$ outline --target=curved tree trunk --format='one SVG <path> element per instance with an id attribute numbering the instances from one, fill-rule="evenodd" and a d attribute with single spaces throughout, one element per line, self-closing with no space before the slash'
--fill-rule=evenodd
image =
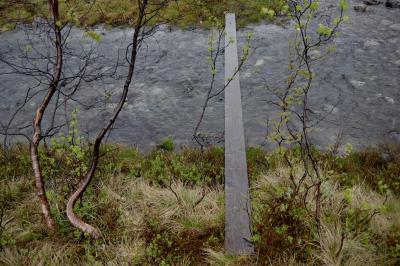
<path id="1" fill-rule="evenodd" d="M 55 227 L 55 223 L 51 215 L 50 208 L 45 192 L 44 184 L 41 172 L 40 165 L 38 157 L 38 151 L 37 146 L 32 143 L 30 146 L 30 151 L 32 163 L 33 170 L 34 172 L 37 195 L 39 198 L 42 214 L 48 228 L 50 229 L 54 229 Z"/>
<path id="2" fill-rule="evenodd" d="M 134 72 L 135 64 L 140 40 L 139 36 L 141 28 L 145 25 L 148 20 L 145 19 L 146 13 L 145 13 L 148 1 L 144 0 L 139 2 L 139 13 L 131 46 L 132 46 L 131 57 L 127 76 L 121 97 L 117 107 L 114 111 L 112 118 L 109 121 L 97 135 L 93 148 L 93 153 L 90 164 L 90 168 L 81 182 L 79 183 L 78 188 L 70 197 L 68 201 L 66 210 L 67 216 L 72 225 L 78 228 L 84 232 L 89 233 L 93 238 L 98 239 L 100 236 L 100 231 L 94 227 L 86 223 L 74 213 L 74 207 L 76 202 L 83 194 L 90 183 L 95 173 L 100 155 L 100 148 L 103 138 L 115 122 L 126 100 Z"/>
<path id="3" fill-rule="evenodd" d="M 55 35 L 56 57 L 56 63 L 53 75 L 53 80 L 49 86 L 48 91 L 41 104 L 37 109 L 33 121 L 34 132 L 32 140 L 30 144 L 30 153 L 35 180 L 36 188 L 40 202 L 41 210 L 47 226 L 50 229 L 54 229 L 55 225 L 54 221 L 51 215 L 50 208 L 46 195 L 42 172 L 40 166 L 39 155 L 38 150 L 39 144 L 42 139 L 42 133 L 41 126 L 44 113 L 57 89 L 58 84 L 60 80 L 62 69 L 63 60 L 62 51 L 62 43 L 61 30 L 58 24 L 59 16 L 58 0 L 50 0 L 48 2 L 53 18 L 52 25 Z"/>

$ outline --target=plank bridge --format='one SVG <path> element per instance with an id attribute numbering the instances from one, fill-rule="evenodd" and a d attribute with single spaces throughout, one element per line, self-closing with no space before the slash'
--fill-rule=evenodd
<path id="1" fill-rule="evenodd" d="M 225 249 L 228 254 L 249 254 L 253 253 L 254 249 L 251 243 L 251 224 L 249 190 L 244 131 L 242 115 L 242 107 L 240 85 L 238 69 L 238 59 L 235 14 L 226 13 L 225 32 L 225 83 L 227 86 L 225 89 Z"/>

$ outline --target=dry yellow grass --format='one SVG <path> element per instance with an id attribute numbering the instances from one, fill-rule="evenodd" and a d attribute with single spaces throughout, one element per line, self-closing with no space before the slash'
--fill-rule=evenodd
<path id="1" fill-rule="evenodd" d="M 48 233 L 40 221 L 41 217 L 30 176 L 16 176 L 17 171 L 12 171 L 14 177 L 0 179 L 0 203 L 5 204 L 5 213 L 2 223 L 0 265 L 191 265 L 383 265 L 395 265 L 398 261 L 396 246 L 400 231 L 400 199 L 394 192 L 379 193 L 366 183 L 360 183 L 350 186 L 341 185 L 332 175 L 324 176 L 322 208 L 322 229 L 320 237 L 316 232 L 313 214 L 315 210 L 311 195 L 307 198 L 309 213 L 297 209 L 302 205 L 294 204 L 287 209 L 287 196 L 291 193 L 288 168 L 282 163 L 275 162 L 275 166 L 261 176 L 252 176 L 250 189 L 254 232 L 259 238 L 255 240 L 256 254 L 249 257 L 230 257 L 223 253 L 224 211 L 223 185 L 197 185 L 176 178 L 161 184 L 149 178 L 132 176 L 127 172 L 113 173 L 101 172 L 77 209 L 84 218 L 101 229 L 102 239 L 94 243 L 69 225 L 64 213 L 65 201 L 68 191 L 58 190 L 52 184 L 56 181 L 59 185 L 62 180 L 51 180 L 48 191 L 52 210 L 59 229 L 54 233 Z M 166 152 L 164 160 L 170 160 L 174 154 Z M 367 216 L 368 223 L 360 222 Z M 136 155 L 131 158 L 144 159 Z M 301 166 L 296 171 L 301 174 Z"/>

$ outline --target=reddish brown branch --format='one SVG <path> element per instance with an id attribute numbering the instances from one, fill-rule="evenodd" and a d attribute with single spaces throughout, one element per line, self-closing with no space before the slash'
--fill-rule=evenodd
<path id="1" fill-rule="evenodd" d="M 146 21 L 146 9 L 148 4 L 148 0 L 138 0 L 140 12 L 135 27 L 132 43 L 127 47 L 131 49 L 127 78 L 124 85 L 123 92 L 117 107 L 114 111 L 112 117 L 109 121 L 98 134 L 95 141 L 89 170 L 79 185 L 77 190 L 71 195 L 68 201 L 66 210 L 68 218 L 72 225 L 89 234 L 97 240 L 100 236 L 100 231 L 96 228 L 89 224 L 84 222 L 81 218 L 76 215 L 74 211 L 74 207 L 76 202 L 84 193 L 94 176 L 100 156 L 100 147 L 103 139 L 115 122 L 127 98 L 130 85 L 131 84 L 134 72 L 136 59 L 141 40 L 140 33 Z"/>
<path id="2" fill-rule="evenodd" d="M 50 208 L 46 195 L 42 172 L 40 167 L 38 147 L 40 142 L 42 139 L 42 128 L 41 130 L 43 116 L 54 94 L 57 90 L 58 84 L 60 80 L 62 70 L 63 60 L 61 30 L 58 23 L 59 17 L 59 13 L 58 0 L 49 0 L 48 4 L 53 17 L 52 25 L 55 36 L 56 58 L 56 62 L 52 80 L 48 88 L 47 93 L 42 102 L 37 109 L 33 121 L 34 132 L 30 146 L 31 159 L 35 180 L 37 194 L 39 198 L 41 210 L 47 226 L 50 229 L 54 229 L 55 225 L 54 221 L 51 215 Z"/>

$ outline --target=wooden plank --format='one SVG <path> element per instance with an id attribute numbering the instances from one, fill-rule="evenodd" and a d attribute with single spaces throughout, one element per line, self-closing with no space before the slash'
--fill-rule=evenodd
<path id="1" fill-rule="evenodd" d="M 239 73 L 234 74 L 238 68 L 238 60 L 236 30 L 235 14 L 226 14 L 225 39 L 225 85 L 231 80 L 225 90 L 225 212 L 225 249 L 228 254 L 251 254 L 254 250 L 250 241 L 251 237 L 250 208 L 248 186 L 249 188 L 248 179 L 244 133 L 242 114 L 242 107 L 239 77 Z"/>

